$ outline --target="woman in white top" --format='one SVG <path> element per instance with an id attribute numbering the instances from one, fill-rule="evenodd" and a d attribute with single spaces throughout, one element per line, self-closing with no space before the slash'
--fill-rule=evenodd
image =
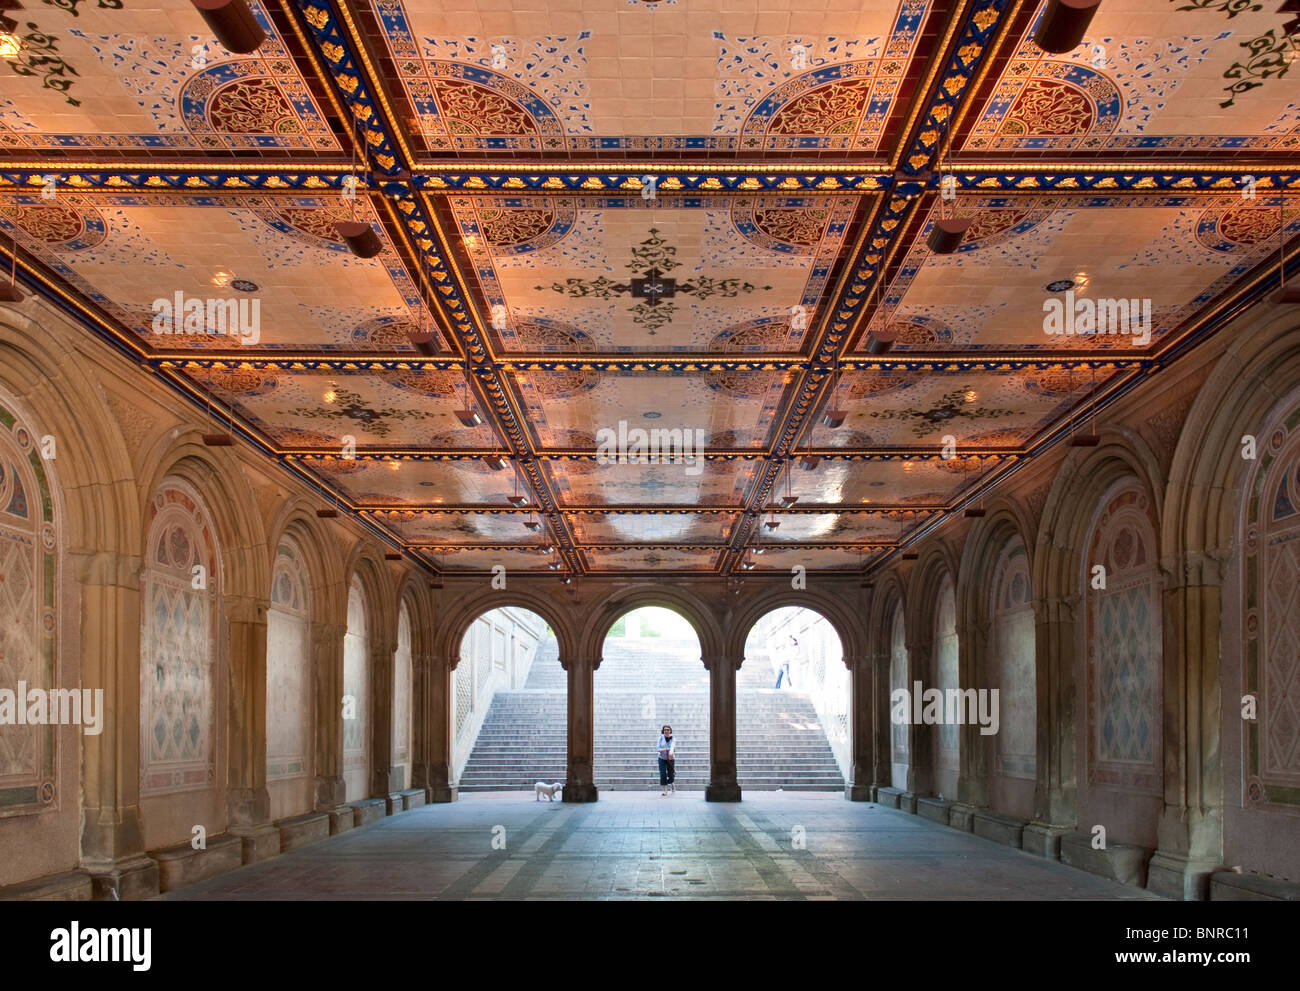
<path id="1" fill-rule="evenodd" d="M 667 795 L 670 790 L 675 792 L 675 742 L 671 725 L 664 724 L 658 743 L 657 750 L 661 789 L 661 795 Z"/>

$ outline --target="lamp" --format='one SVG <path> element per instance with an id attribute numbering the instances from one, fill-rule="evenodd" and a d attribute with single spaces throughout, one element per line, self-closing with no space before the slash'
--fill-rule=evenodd
<path id="1" fill-rule="evenodd" d="M 891 350 L 897 338 L 897 331 L 880 330 L 882 331 L 873 331 L 869 334 L 866 349 L 868 354 L 876 355 L 885 353 Z"/>
<path id="2" fill-rule="evenodd" d="M 1079 45 L 1099 5 L 1100 0 L 1050 0 L 1040 19 L 1033 37 L 1034 43 L 1046 52 L 1057 54 L 1070 52 Z"/>
<path id="3" fill-rule="evenodd" d="M 950 254 L 956 251 L 973 219 L 968 217 L 949 217 L 937 219 L 927 239 L 927 245 L 931 251 L 937 254 Z"/>
<path id="4" fill-rule="evenodd" d="M 378 235 L 369 224 L 357 220 L 335 221 L 335 229 L 340 238 L 345 242 L 354 255 L 364 259 L 372 258 L 382 252 L 383 244 Z"/>
<path id="5" fill-rule="evenodd" d="M 228 51 L 238 54 L 249 54 L 257 50 L 266 39 L 266 34 L 254 16 L 245 0 L 191 0 L 215 37 Z"/>

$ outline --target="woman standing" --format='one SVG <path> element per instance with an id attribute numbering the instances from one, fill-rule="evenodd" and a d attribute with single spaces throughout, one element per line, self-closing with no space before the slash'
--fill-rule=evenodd
<path id="1" fill-rule="evenodd" d="M 658 742 L 657 752 L 661 787 L 661 795 L 667 795 L 670 790 L 675 792 L 675 770 L 674 766 L 675 750 L 675 742 L 671 725 L 666 724 L 662 727 L 661 736 Z"/>

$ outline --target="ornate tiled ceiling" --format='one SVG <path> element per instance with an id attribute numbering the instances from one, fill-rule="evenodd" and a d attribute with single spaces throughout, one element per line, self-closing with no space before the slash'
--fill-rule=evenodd
<path id="1" fill-rule="evenodd" d="M 1297 0 L 1106 0 L 1074 52 L 1049 56 L 1031 42 L 1042 4 L 1012 0 L 515 0 L 264 0 L 250 5 L 268 39 L 254 55 L 227 53 L 186 0 L 0 0 L 1 29 L 21 46 L 0 68 L 0 226 L 17 247 L 20 280 L 137 358 L 213 419 L 317 488 L 322 508 L 354 514 L 413 559 L 441 573 L 720 574 L 867 569 L 935 520 L 985 496 L 1029 458 L 1094 422 L 1096 413 L 1272 289 L 1300 225 L 1300 108 L 1292 73 L 1300 20 Z M 1074 298 L 1148 302 L 1150 336 L 1045 334 L 1044 303 Z M 221 334 L 202 316 L 182 334 L 157 333 L 155 303 L 178 295 L 258 306 L 256 334 Z M 692 445 L 685 463 L 606 463 L 601 438 L 654 432 Z M 371 224 L 383 249 L 369 260 L 351 254 L 333 224 L 353 217 Z M 954 254 L 931 253 L 926 238 L 940 217 L 970 217 L 970 229 Z M 895 333 L 893 351 L 872 354 L 869 339 Z"/>

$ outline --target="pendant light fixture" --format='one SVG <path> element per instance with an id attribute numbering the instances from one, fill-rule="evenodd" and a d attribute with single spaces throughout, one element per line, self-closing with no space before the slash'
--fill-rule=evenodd
<path id="1" fill-rule="evenodd" d="M 245 0 L 191 0 L 194 5 L 215 37 L 227 51 L 237 54 L 251 54 L 260 48 L 267 36 Z"/>
<path id="2" fill-rule="evenodd" d="M 1049 0 L 1033 36 L 1034 43 L 1048 53 L 1061 54 L 1070 52 L 1080 44 L 1099 6 L 1100 0 Z"/>
<path id="3" fill-rule="evenodd" d="M 936 220 L 927 239 L 927 245 L 934 254 L 950 254 L 956 251 L 972 222 L 972 218 L 963 218 L 955 216 L 944 216 L 944 199 L 941 192 L 939 204 L 940 217 Z M 953 208 L 955 212 L 955 186 Z M 940 173 L 944 172 L 941 166 Z"/>
<path id="4" fill-rule="evenodd" d="M 374 257 L 382 251 L 383 245 L 378 235 L 368 223 L 358 219 L 355 197 L 352 201 L 352 220 L 336 221 L 334 226 L 338 235 L 346 244 L 353 254 L 360 258 L 367 259 Z M 360 146 L 360 123 L 356 121 L 357 125 L 352 134 L 352 176 L 356 175 L 358 150 Z"/>
<path id="5" fill-rule="evenodd" d="M 1300 286 L 1293 281 L 1289 286 L 1286 281 L 1285 262 L 1285 252 L 1286 238 L 1284 204 L 1285 200 L 1285 191 L 1280 188 L 1279 193 L 1279 288 L 1270 295 L 1270 302 L 1282 305 L 1293 305 L 1300 304 Z"/>
<path id="6" fill-rule="evenodd" d="M 17 239 L 13 237 L 12 242 L 11 269 L 9 283 L 0 284 L 0 301 L 14 303 L 22 302 L 26 297 L 16 282 L 16 265 L 18 249 Z"/>

